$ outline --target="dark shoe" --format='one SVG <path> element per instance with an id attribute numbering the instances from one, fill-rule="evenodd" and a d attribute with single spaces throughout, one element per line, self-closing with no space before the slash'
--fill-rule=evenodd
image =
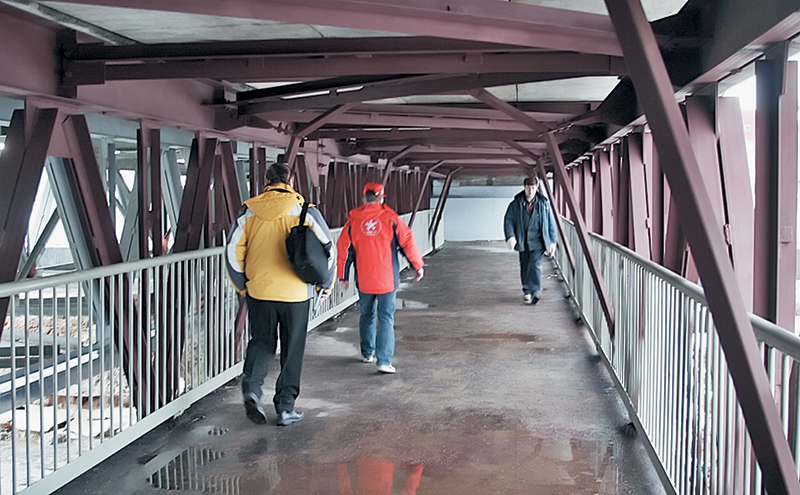
<path id="1" fill-rule="evenodd" d="M 277 425 L 282 426 L 286 426 L 298 422 L 303 419 L 305 413 L 298 411 L 294 410 L 292 411 L 284 411 L 280 412 L 277 416 Z"/>
<path id="2" fill-rule="evenodd" d="M 257 395 L 251 392 L 244 394 L 244 404 L 247 416 L 250 420 L 257 424 L 265 424 L 267 421 L 267 417 L 264 409 L 259 397 Z"/>
<path id="3" fill-rule="evenodd" d="M 537 304 L 541 297 L 541 291 L 537 291 L 533 293 L 532 298 L 532 304 Z"/>

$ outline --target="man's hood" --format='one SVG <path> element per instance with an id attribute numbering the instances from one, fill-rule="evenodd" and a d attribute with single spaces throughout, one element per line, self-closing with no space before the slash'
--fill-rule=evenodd
<path id="1" fill-rule="evenodd" d="M 290 211 L 299 203 L 303 202 L 302 196 L 297 193 L 289 186 L 285 184 L 276 184 L 267 187 L 265 192 L 244 202 L 247 207 L 257 216 L 263 220 L 269 221 L 274 220 L 286 214 Z"/>

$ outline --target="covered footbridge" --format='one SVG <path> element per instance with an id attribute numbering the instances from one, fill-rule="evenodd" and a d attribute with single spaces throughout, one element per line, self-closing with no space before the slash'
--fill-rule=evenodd
<path id="1" fill-rule="evenodd" d="M 363 493 L 375 482 L 387 493 L 760 493 L 800 495 L 800 446 L 797 365 L 800 343 L 796 334 L 798 115 L 797 41 L 800 7 L 795 0 L 541 1 L 249 0 L 214 1 L 0 0 L 0 251 L 0 314 L 4 315 L 0 345 L 0 493 L 82 493 L 115 489 L 121 493 Z M 293 167 L 297 188 L 339 229 L 367 181 L 386 184 L 389 205 L 406 218 L 431 267 L 423 283 L 406 285 L 400 295 L 397 376 L 381 378 L 354 361 L 354 291 L 338 288 L 310 324 L 308 371 L 298 406 L 308 411 L 308 420 L 279 432 L 247 423 L 235 390 L 248 332 L 245 307 L 226 279 L 222 257 L 225 235 L 243 200 L 262 190 L 266 166 L 281 159 Z M 548 263 L 545 296 L 537 306 L 522 306 L 513 253 L 503 250 L 500 224 L 505 206 L 529 175 L 541 176 L 559 217 L 559 248 Z"/>

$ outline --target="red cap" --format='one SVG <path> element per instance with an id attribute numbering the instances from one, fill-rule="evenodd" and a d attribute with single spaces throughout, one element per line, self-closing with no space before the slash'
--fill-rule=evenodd
<path id="1" fill-rule="evenodd" d="M 366 196 L 367 192 L 371 192 L 377 196 L 385 196 L 385 190 L 383 185 L 378 183 L 370 182 L 365 185 L 363 189 L 363 194 Z"/>

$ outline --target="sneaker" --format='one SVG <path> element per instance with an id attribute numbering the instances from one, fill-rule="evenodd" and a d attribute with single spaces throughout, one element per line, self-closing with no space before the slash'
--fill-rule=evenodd
<path id="1" fill-rule="evenodd" d="M 541 291 L 536 291 L 532 296 L 532 304 L 535 304 L 540 300 L 541 296 Z"/>
<path id="2" fill-rule="evenodd" d="M 298 422 L 304 418 L 304 413 L 296 410 L 290 411 L 284 411 L 280 412 L 277 416 L 277 425 L 282 426 L 286 426 Z"/>
<path id="3" fill-rule="evenodd" d="M 267 421 L 267 417 L 259 397 L 255 394 L 251 392 L 244 395 L 244 404 L 247 417 L 256 424 L 265 424 Z"/>
<path id="4" fill-rule="evenodd" d="M 392 374 L 396 372 L 396 368 L 393 365 L 389 364 L 387 365 L 378 365 L 377 368 L 379 372 L 383 373 Z"/>
<path id="5" fill-rule="evenodd" d="M 364 357 L 362 358 L 362 362 L 365 363 L 371 363 L 375 362 L 375 356 L 373 355 L 374 356 Z"/>
<path id="6" fill-rule="evenodd" d="M 523 299 L 524 304 L 532 304 L 532 295 L 530 294 L 524 294 Z"/>

